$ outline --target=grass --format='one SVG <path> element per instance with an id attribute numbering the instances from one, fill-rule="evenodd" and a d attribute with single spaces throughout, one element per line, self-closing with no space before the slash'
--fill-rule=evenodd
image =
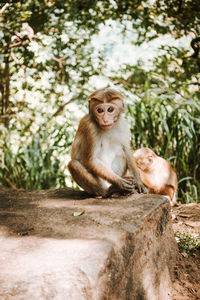
<path id="1" fill-rule="evenodd" d="M 138 92 L 138 98 L 128 99 L 127 110 L 126 116 L 130 125 L 132 137 L 132 145 L 134 149 L 144 146 L 152 148 L 157 154 L 168 160 L 176 170 L 179 180 L 178 199 L 183 203 L 200 202 L 200 104 L 197 96 L 187 93 L 183 97 L 170 90 L 169 86 L 151 86 L 147 77 L 144 91 Z M 31 133 L 28 133 L 32 141 L 24 142 L 21 138 L 27 136 L 27 131 L 20 131 L 17 150 L 13 151 L 12 131 L 4 135 L 2 148 L 0 154 L 1 165 L 0 172 L 0 184 L 13 187 L 28 189 L 42 189 L 54 187 L 64 187 L 66 184 L 66 176 L 63 165 L 67 165 L 65 155 L 69 155 L 70 148 L 77 124 L 76 120 L 72 121 L 73 124 L 57 125 L 54 120 L 50 120 L 51 123 L 49 127 L 42 126 L 33 137 Z"/>
<path id="2" fill-rule="evenodd" d="M 132 141 L 133 148 L 140 148 L 142 145 L 153 149 L 156 153 L 169 161 L 175 169 L 176 169 L 179 181 L 179 199 L 183 203 L 196 202 L 200 202 L 200 103 L 196 96 L 189 95 L 182 97 L 174 92 L 162 92 L 162 88 L 157 89 L 146 86 L 145 93 L 140 94 L 137 100 L 129 101 L 128 108 L 128 119 L 131 125 Z"/>
<path id="3" fill-rule="evenodd" d="M 178 231 L 176 232 L 175 233 L 175 237 L 177 241 L 179 250 L 182 253 L 186 253 L 187 256 L 190 256 L 194 254 L 195 252 L 200 250 L 200 236 L 198 235 L 199 236 L 189 233 L 182 233 Z"/>
<path id="4" fill-rule="evenodd" d="M 13 151 L 10 139 L 4 139 L 4 140 L 1 158 L 0 181 L 2 185 L 15 188 L 32 189 L 30 190 L 45 189 L 56 187 L 65 186 L 65 175 L 61 168 L 61 162 L 58 157 L 61 151 L 69 150 L 70 142 L 68 142 L 69 136 L 65 128 L 55 128 L 50 134 L 44 129 L 39 131 L 33 136 L 31 141 L 27 144 L 21 142 L 18 147 L 16 152 Z"/>

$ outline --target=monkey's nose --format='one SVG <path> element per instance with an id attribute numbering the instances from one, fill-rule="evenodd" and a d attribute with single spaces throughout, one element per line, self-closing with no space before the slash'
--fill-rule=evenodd
<path id="1" fill-rule="evenodd" d="M 104 125 L 108 125 L 112 123 L 109 117 L 105 115 L 103 119 L 103 123 Z"/>

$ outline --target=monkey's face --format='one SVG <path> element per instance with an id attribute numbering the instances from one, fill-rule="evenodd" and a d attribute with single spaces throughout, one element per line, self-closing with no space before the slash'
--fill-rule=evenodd
<path id="1" fill-rule="evenodd" d="M 153 157 L 151 156 L 143 156 L 145 157 L 140 157 L 136 159 L 136 163 L 137 167 L 143 171 L 144 171 L 144 172 L 149 170 L 153 162 Z"/>
<path id="2" fill-rule="evenodd" d="M 134 151 L 133 152 L 133 156 L 135 160 L 137 167 L 143 171 L 144 172 L 148 172 L 153 165 L 154 161 L 155 160 L 157 156 L 150 148 L 145 147 L 138 149 Z"/>
<path id="3" fill-rule="evenodd" d="M 117 104 L 109 103 L 102 103 L 97 105 L 96 105 L 93 112 L 95 119 L 99 126 L 102 130 L 110 130 L 115 124 L 118 120 L 120 115 L 120 110 Z"/>

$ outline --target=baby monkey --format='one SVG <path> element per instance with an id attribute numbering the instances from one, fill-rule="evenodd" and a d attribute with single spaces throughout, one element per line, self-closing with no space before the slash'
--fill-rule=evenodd
<path id="1" fill-rule="evenodd" d="M 166 160 L 161 157 L 157 156 L 151 149 L 144 147 L 133 151 L 133 156 L 135 160 L 136 164 L 139 169 L 141 179 L 143 183 L 148 189 L 149 193 L 153 193 L 167 196 L 169 198 L 171 206 L 177 205 L 176 197 L 176 193 L 178 185 L 177 180 L 177 176 L 175 171 L 170 164 Z"/>
<path id="2" fill-rule="evenodd" d="M 109 88 L 105 88 L 93 92 L 89 97 L 89 113 L 81 119 L 72 145 L 71 156 L 71 160 L 68 165 L 69 170 L 75 182 L 91 195 L 107 197 L 113 194 L 118 193 L 122 194 L 127 193 L 133 193 L 136 186 L 140 193 L 147 191 L 141 181 L 138 169 L 132 156 L 129 144 L 130 138 L 130 132 L 126 122 L 122 115 L 124 109 L 123 96 L 116 90 Z"/>

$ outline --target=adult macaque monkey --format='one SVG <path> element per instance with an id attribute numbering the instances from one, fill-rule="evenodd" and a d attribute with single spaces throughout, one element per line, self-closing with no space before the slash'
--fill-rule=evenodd
<path id="1" fill-rule="evenodd" d="M 71 160 L 68 165 L 69 170 L 74 180 L 87 192 L 92 195 L 106 197 L 110 196 L 114 193 L 133 193 L 136 186 L 140 192 L 146 192 L 146 188 L 142 184 L 138 170 L 132 157 L 129 145 L 129 130 L 126 122 L 122 115 L 124 109 L 123 96 L 117 91 L 110 88 L 105 88 L 96 91 L 89 96 L 89 114 L 85 115 L 81 120 L 72 146 L 71 156 Z"/>
<path id="2" fill-rule="evenodd" d="M 176 173 L 170 164 L 166 160 L 161 157 L 157 156 L 151 149 L 145 147 L 132 152 L 135 160 L 136 164 L 139 169 L 142 182 L 148 189 L 149 193 L 153 193 L 167 196 L 170 200 L 170 204 L 173 206 L 177 204 L 176 197 L 176 193 L 178 185 L 177 181 L 177 177 Z"/>

